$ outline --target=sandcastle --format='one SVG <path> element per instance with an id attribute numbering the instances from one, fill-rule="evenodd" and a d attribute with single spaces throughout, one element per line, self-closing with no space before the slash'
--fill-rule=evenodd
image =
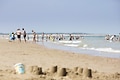
<path id="1" fill-rule="evenodd" d="M 92 70 L 87 68 L 84 68 L 83 71 L 83 76 L 84 78 L 89 77 L 87 78 L 92 78 Z"/>
<path id="2" fill-rule="evenodd" d="M 69 69 L 71 68 L 67 68 L 56 66 L 51 66 L 50 68 L 46 69 L 43 68 L 35 65 L 34 66 L 30 66 L 24 71 L 27 71 L 23 74 L 21 75 L 30 75 L 29 79 L 25 79 L 28 80 L 104 80 L 102 79 L 107 80 L 120 80 L 120 73 L 111 74 L 107 75 L 109 74 L 106 75 L 105 73 L 100 73 L 99 75 L 97 71 L 97 74 L 96 71 L 93 71 L 89 68 L 73 67 L 75 68 Z M 10 70 L 8 69 L 4 71 L 2 70 L 0 70 L 1 74 L 1 75 L 6 72 L 6 73 L 14 75 L 18 74 L 20 75 L 19 73 L 15 73 L 15 70 Z"/>
<path id="3" fill-rule="evenodd" d="M 73 71 L 75 71 L 75 73 L 78 69 L 78 67 L 74 67 Z"/>
<path id="4" fill-rule="evenodd" d="M 56 73 L 57 71 L 57 66 L 52 66 L 50 70 L 50 73 Z"/>
<path id="5" fill-rule="evenodd" d="M 34 66 L 30 66 L 29 71 L 33 74 L 38 75 L 43 74 L 42 69 L 42 67 Z"/>
<path id="6" fill-rule="evenodd" d="M 83 68 L 79 67 L 78 69 L 78 73 L 81 74 L 83 73 Z"/>
<path id="7" fill-rule="evenodd" d="M 66 73 L 66 68 L 60 68 L 57 73 L 58 76 L 66 76 L 67 72 Z"/>
<path id="8" fill-rule="evenodd" d="M 28 75 L 30 76 L 26 79 L 24 79 L 24 80 L 120 80 L 120 73 L 117 72 L 113 74 L 98 73 L 98 71 L 96 74 L 96 71 L 92 71 L 92 70 L 88 68 L 84 68 L 78 67 L 77 70 L 74 70 L 75 68 L 72 69 L 66 68 L 55 66 L 50 67 L 49 70 L 47 68 L 47 72 L 44 72 L 44 70 L 41 70 L 44 68 L 37 66 L 30 66 L 28 70 L 26 70 L 26 73 L 22 74 L 16 73 L 15 74 L 15 70 L 8 69 L 4 70 L 0 70 L 1 76 L 0 76 L 0 80 L 5 80 L 1 78 L 2 77 L 6 75 L 6 74 L 8 75 L 10 74 L 11 76 L 11 74 L 15 76 L 16 76 L 20 75 L 21 77 L 25 75 L 23 74 L 27 75 Z M 23 79 L 17 79 L 12 78 L 11 80 L 23 80 Z M 6 80 L 8 79 L 4 79 Z M 79 74 L 76 74 L 77 73 Z M 17 74 L 19 75 L 16 75 Z"/>
<path id="9" fill-rule="evenodd" d="M 52 66 L 49 70 L 49 71 L 44 72 L 42 71 L 42 67 L 38 67 L 38 66 L 30 66 L 29 71 L 31 73 L 36 75 L 52 75 L 52 74 L 55 74 L 52 76 L 65 77 L 65 76 L 68 76 L 71 75 L 72 73 L 78 73 L 78 74 L 76 74 L 78 77 L 82 75 L 84 78 L 92 78 L 92 70 L 87 68 L 75 67 L 73 69 L 69 69 L 69 72 L 67 70 L 68 68 L 58 68 L 58 66 Z M 68 73 L 72 72 L 71 74 Z M 43 73 L 44 73 L 44 74 Z M 80 75 L 81 74 L 81 75 Z"/>

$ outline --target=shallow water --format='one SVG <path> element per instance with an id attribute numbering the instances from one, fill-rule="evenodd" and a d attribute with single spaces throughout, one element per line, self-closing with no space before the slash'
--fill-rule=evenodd
<path id="1" fill-rule="evenodd" d="M 65 40 L 57 40 L 53 42 L 54 41 L 47 41 L 49 42 L 43 41 L 45 42 L 39 42 L 39 44 L 43 45 L 49 48 L 60 49 L 60 50 L 64 50 L 77 53 L 87 54 L 95 56 L 100 56 L 114 58 L 120 58 L 120 42 L 116 41 L 116 42 L 107 41 L 103 38 L 105 38 L 105 36 L 85 36 L 83 39 L 70 41 L 69 41 L 67 36 Z"/>
<path id="2" fill-rule="evenodd" d="M 106 52 L 98 51 L 95 50 L 83 49 L 77 47 L 65 46 L 57 43 L 47 42 L 40 42 L 37 44 L 44 45 L 46 47 L 56 49 L 68 51 L 82 54 L 87 54 L 95 56 L 99 56 L 113 58 L 120 58 L 120 53 L 114 53 L 108 52 L 110 53 Z"/>

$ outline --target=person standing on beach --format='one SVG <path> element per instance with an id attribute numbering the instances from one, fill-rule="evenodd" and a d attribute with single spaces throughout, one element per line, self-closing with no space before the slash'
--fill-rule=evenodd
<path id="1" fill-rule="evenodd" d="M 22 28 L 22 32 L 25 43 L 26 41 L 26 30 L 25 32 L 24 28 Z"/>
<path id="2" fill-rule="evenodd" d="M 44 31 L 42 34 L 42 43 L 44 40 Z"/>
<path id="3" fill-rule="evenodd" d="M 21 33 L 20 29 L 17 29 L 16 34 L 19 41 L 21 42 Z"/>
<path id="4" fill-rule="evenodd" d="M 32 31 L 33 37 L 33 42 L 36 42 L 36 31 L 35 33 L 33 29 Z"/>

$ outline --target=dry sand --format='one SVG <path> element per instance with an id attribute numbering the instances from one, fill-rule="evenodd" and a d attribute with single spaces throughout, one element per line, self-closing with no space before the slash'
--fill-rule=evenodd
<path id="1" fill-rule="evenodd" d="M 43 46 L 30 42 L 26 42 L 26 44 L 23 40 L 21 43 L 17 41 L 11 42 L 7 41 L 9 40 L 0 39 L 0 80 L 41 80 L 120 80 L 120 59 L 107 58 L 95 56 L 80 54 L 69 52 L 54 49 L 50 49 L 46 48 Z M 14 65 L 17 63 L 23 63 L 25 66 L 25 73 L 23 74 L 19 74 L 15 72 Z M 57 66 L 57 72 L 54 68 L 54 66 Z M 42 69 L 42 73 L 39 72 L 40 67 Z M 88 70 L 86 73 L 86 68 L 88 68 Z"/>

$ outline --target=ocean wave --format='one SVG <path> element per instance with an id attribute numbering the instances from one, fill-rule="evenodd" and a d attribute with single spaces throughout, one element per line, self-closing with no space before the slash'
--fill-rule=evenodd
<path id="1" fill-rule="evenodd" d="M 84 49 L 93 50 L 97 51 L 106 52 L 119 53 L 120 53 L 120 50 L 116 50 L 111 48 L 81 48 Z"/>
<path id="2" fill-rule="evenodd" d="M 59 41 L 59 43 L 68 44 L 73 44 L 71 43 L 76 44 L 81 43 L 81 41 Z"/>
<path id="3" fill-rule="evenodd" d="M 74 47 L 78 47 L 80 45 L 70 44 L 64 44 L 64 46 L 69 46 Z"/>

